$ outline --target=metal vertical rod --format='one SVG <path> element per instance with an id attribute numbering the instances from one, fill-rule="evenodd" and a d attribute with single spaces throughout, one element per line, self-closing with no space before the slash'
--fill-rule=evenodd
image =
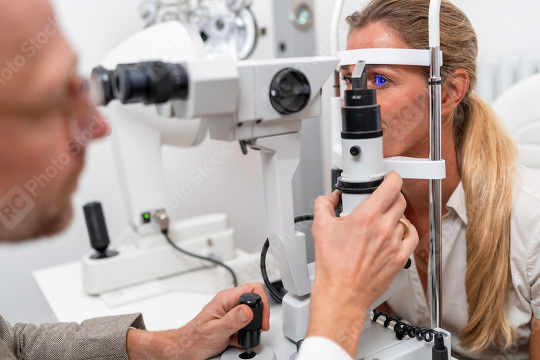
<path id="1" fill-rule="evenodd" d="M 441 288 L 442 278 L 442 211 L 441 180 L 432 180 L 430 182 L 430 262 L 429 277 L 431 293 L 431 328 L 438 328 L 442 327 L 442 292 Z M 438 161 L 442 159 L 441 154 L 441 91 L 440 62 L 439 54 L 440 52 L 440 47 L 430 47 L 431 61 L 429 84 L 430 88 L 430 161 Z"/>
<path id="2" fill-rule="evenodd" d="M 341 86 L 340 79 L 340 71 L 336 70 L 334 70 L 334 86 L 333 84 L 334 92 L 334 97 L 341 97 L 341 93 L 340 84 Z"/>

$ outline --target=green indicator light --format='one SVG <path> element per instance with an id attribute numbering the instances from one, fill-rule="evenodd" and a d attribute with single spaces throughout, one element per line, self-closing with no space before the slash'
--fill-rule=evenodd
<path id="1" fill-rule="evenodd" d="M 144 224 L 150 223 L 151 221 L 151 213 L 149 212 L 146 212 L 142 213 L 142 220 Z"/>

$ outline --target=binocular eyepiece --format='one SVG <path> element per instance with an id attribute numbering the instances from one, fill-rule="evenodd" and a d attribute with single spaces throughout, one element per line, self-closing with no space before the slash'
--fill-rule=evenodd
<path id="1" fill-rule="evenodd" d="M 98 94 L 96 101 L 98 105 L 106 105 L 111 101 L 117 99 L 123 104 L 143 103 L 146 104 L 157 104 L 164 103 L 170 100 L 184 99 L 188 97 L 189 83 L 188 74 L 183 66 L 179 64 L 171 64 L 158 61 L 129 64 L 119 64 L 115 70 L 108 70 L 101 66 L 94 68 L 92 72 L 91 81 L 93 87 Z"/>

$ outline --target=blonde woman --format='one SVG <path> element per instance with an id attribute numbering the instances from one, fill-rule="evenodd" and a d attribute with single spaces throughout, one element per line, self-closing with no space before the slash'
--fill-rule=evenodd
<path id="1" fill-rule="evenodd" d="M 442 155 L 446 162 L 446 178 L 442 183 L 443 215 L 443 327 L 453 333 L 453 355 L 465 359 L 529 359 L 540 359 L 540 178 L 531 171 L 517 165 L 516 148 L 497 116 L 486 103 L 473 93 L 476 83 L 477 36 L 464 13 L 448 1 L 442 1 L 440 21 L 441 47 L 443 54 L 442 81 Z M 368 82 L 377 92 L 384 135 L 384 156 L 429 157 L 429 119 L 428 68 L 417 66 L 374 66 L 368 66 Z M 429 0 L 374 0 L 363 10 L 350 15 L 346 20 L 350 26 L 347 49 L 374 48 L 428 48 L 428 18 Z M 404 180 L 402 191 L 407 201 L 406 217 L 417 227 L 420 241 L 413 258 L 415 266 L 411 267 L 408 286 L 387 303 L 392 311 L 415 325 L 429 327 L 429 306 L 426 295 L 429 242 L 428 182 L 423 180 Z M 350 80 L 351 68 L 344 68 L 341 73 L 346 81 Z"/>
<path id="2" fill-rule="evenodd" d="M 75 71 L 77 59 L 65 36 L 56 29 L 53 36 L 49 31 L 54 18 L 52 7 L 48 0 L 0 0 L 0 73 L 3 66 L 22 57 L 21 49 L 28 40 L 45 31 L 51 36 L 34 55 L 23 59 L 26 63 L 4 84 L 0 83 L 0 243 L 15 243 L 53 234 L 68 226 L 72 213 L 71 197 L 84 162 L 84 151 L 70 151 L 68 144 L 81 134 L 90 136 L 86 141 L 103 137 L 108 133 L 108 125 L 91 104 L 87 92 L 83 91 Z M 405 200 L 400 191 L 402 182 L 398 174 L 390 174 L 376 193 L 344 221 L 335 218 L 334 210 L 339 200 L 339 193 L 322 197 L 316 201 L 316 219 L 318 260 L 313 302 L 317 315 L 311 317 L 310 329 L 312 336 L 303 346 L 304 359 L 324 358 L 319 346 L 332 346 L 330 360 L 341 354 L 345 358 L 354 353 L 361 327 L 354 326 L 402 268 L 419 241 L 413 225 L 404 239 L 404 229 L 399 221 L 406 206 Z M 77 323 L 11 324 L 0 315 L 0 360 L 85 359 L 152 359 L 201 360 L 218 355 L 229 346 L 238 346 L 237 332 L 252 321 L 253 311 L 246 305 L 237 306 L 239 295 L 248 292 L 259 293 L 264 304 L 261 326 L 264 331 L 269 330 L 270 312 L 263 284 L 251 283 L 218 293 L 194 319 L 181 328 L 164 331 L 146 331 L 142 314 L 132 314 L 90 319 Z M 68 159 L 44 188 L 30 195 L 22 188 L 33 175 L 43 173 L 53 159 Z M 2 277 L 27 270 L 24 263 L 13 269 L 0 263 Z M 9 288 L 1 287 L 0 302 L 12 294 Z M 366 256 L 371 250 L 391 261 L 381 263 L 375 256 Z M 350 310 L 348 304 L 354 303 L 360 305 Z"/>

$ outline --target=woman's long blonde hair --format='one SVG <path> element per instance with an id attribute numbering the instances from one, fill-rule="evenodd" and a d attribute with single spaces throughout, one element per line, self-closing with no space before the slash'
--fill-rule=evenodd
<path id="1" fill-rule="evenodd" d="M 509 347 L 515 339 L 515 332 L 509 323 L 505 310 L 508 304 L 511 283 L 510 262 L 510 221 L 517 149 L 501 122 L 490 106 L 472 92 L 476 85 L 476 60 L 478 47 L 476 34 L 466 15 L 451 3 L 443 0 L 440 17 L 441 49 L 443 53 L 443 65 L 440 72 L 443 82 L 457 69 L 463 69 L 468 73 L 470 82 L 467 92 L 454 114 L 453 123 L 454 142 L 462 183 L 465 193 L 468 223 L 466 231 L 467 249 L 467 269 L 465 282 L 468 305 L 468 323 L 461 331 L 461 345 L 472 351 L 481 351 L 492 344 L 501 348 Z M 429 0 L 373 0 L 362 12 L 356 12 L 347 18 L 351 33 L 370 24 L 380 22 L 384 24 L 402 38 L 409 47 L 417 49 L 428 49 L 428 18 Z"/>

